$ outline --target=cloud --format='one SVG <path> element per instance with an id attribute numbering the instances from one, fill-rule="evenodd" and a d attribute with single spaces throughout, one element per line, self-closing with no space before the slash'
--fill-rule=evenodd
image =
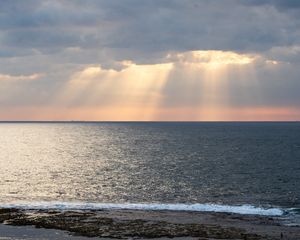
<path id="1" fill-rule="evenodd" d="M 269 58 L 274 60 L 289 63 L 300 63 L 300 45 L 293 45 L 295 46 L 291 46 L 285 47 L 287 46 L 279 47 L 274 47 L 269 50 L 265 55 Z"/>
<path id="2" fill-rule="evenodd" d="M 284 10 L 289 10 L 294 9 L 292 10 L 300 9 L 300 2 L 297 0 L 244 0 L 242 1 L 246 4 L 253 5 L 269 5 L 274 6 L 279 9 Z"/>
<path id="3" fill-rule="evenodd" d="M 152 0 L 144 1 L 131 0 L 117 1 L 78 1 L 36 1 L 32 0 L 25 3 L 21 1 L 1 1 L 1 7 L 2 11 L 0 17 L 1 40 L 2 49 L 16 56 L 23 53 L 27 49 L 28 54 L 33 54 L 32 48 L 46 54 L 54 54 L 66 48 L 75 47 L 100 51 L 105 48 L 112 53 L 109 57 L 121 61 L 127 59 L 144 63 L 149 56 L 155 58 L 148 61 L 156 61 L 170 51 L 212 50 L 255 51 L 267 50 L 275 46 L 288 46 L 299 43 L 299 30 L 300 20 L 287 13 L 282 13 L 273 8 L 269 8 L 254 1 L 250 4 L 245 4 L 241 1 L 230 0 L 224 1 L 167 0 L 159 1 Z M 286 1 L 276 1 L 278 6 L 293 6 L 293 3 L 280 3 Z M 264 2 L 270 4 L 268 0 Z"/>
<path id="4" fill-rule="evenodd" d="M 182 53 L 168 54 L 166 59 L 170 59 L 172 61 L 183 63 L 189 63 L 202 64 L 214 66 L 219 65 L 239 65 L 248 64 L 254 61 L 256 56 L 254 55 L 239 54 L 231 51 L 209 50 L 201 50 L 197 51 L 191 51 Z"/>
<path id="5" fill-rule="evenodd" d="M 29 81 L 36 80 L 42 77 L 43 75 L 44 74 L 36 73 L 35 74 L 27 75 L 12 75 L 4 74 L 0 74 L 0 81 Z"/>

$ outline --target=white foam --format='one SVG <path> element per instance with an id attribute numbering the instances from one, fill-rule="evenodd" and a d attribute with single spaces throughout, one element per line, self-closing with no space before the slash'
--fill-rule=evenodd
<path id="1" fill-rule="evenodd" d="M 0 204 L 0 208 L 10 208 L 33 209 L 59 209 L 63 210 L 80 209 L 84 210 L 93 209 L 116 209 L 139 210 L 159 210 L 182 211 L 214 212 L 235 213 L 240 214 L 259 215 L 270 216 L 276 216 L 283 215 L 284 211 L 278 208 L 265 208 L 257 207 L 250 205 L 231 206 L 229 205 L 207 204 L 166 204 L 152 203 L 148 204 L 144 203 L 128 203 L 124 204 L 110 203 L 95 203 L 73 202 L 37 202 L 35 203 L 22 203 Z"/>

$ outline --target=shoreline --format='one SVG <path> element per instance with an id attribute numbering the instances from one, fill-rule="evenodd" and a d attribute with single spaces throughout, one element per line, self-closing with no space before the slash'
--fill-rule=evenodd
<path id="1" fill-rule="evenodd" d="M 253 215 L 246 215 L 230 213 L 202 212 L 157 210 L 153 211 L 149 210 L 127 210 L 123 209 L 87 210 L 74 210 L 34 209 L 30 210 L 28 209 L 2 208 L 0 211 L 0 223 L 16 226 L 35 226 L 36 228 L 55 229 L 66 231 L 75 236 L 106 238 L 116 238 L 120 239 L 137 238 L 141 239 L 150 238 L 174 238 L 221 239 L 245 239 L 249 240 L 272 239 L 300 239 L 300 227 L 284 226 L 281 220 L 277 217 Z"/>
<path id="2" fill-rule="evenodd" d="M 0 208 L 20 209 L 43 210 L 59 209 L 60 210 L 127 210 L 158 211 L 175 211 L 182 212 L 180 211 L 197 212 L 210 212 L 231 213 L 249 215 L 272 216 L 281 216 L 289 210 L 277 207 L 267 207 L 256 206 L 249 204 L 235 205 L 231 205 L 211 203 L 195 203 L 191 204 L 183 203 L 107 203 L 85 202 L 74 202 L 52 201 L 41 201 L 39 202 L 21 202 L 6 204 L 1 204 Z"/>

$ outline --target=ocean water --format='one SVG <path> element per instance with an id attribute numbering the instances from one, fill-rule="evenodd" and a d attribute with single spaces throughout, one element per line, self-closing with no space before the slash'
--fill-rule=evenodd
<path id="1" fill-rule="evenodd" d="M 0 123 L 0 206 L 84 208 L 111 208 L 166 209 L 235 212 L 267 215 L 298 214 L 300 207 L 300 123 L 177 123 L 109 122 L 21 123 L 8 123 Z"/>

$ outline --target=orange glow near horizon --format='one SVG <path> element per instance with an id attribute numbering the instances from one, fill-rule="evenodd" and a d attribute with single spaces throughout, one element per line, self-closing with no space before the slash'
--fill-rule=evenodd
<path id="1" fill-rule="evenodd" d="M 72 120 L 81 121 L 298 121 L 300 118 L 300 109 L 296 108 L 264 107 L 237 108 L 219 109 L 218 110 L 217 118 L 211 118 L 209 114 L 210 109 L 199 109 L 198 116 L 191 118 L 186 116 L 194 116 L 195 108 L 167 109 L 159 110 L 161 118 L 156 118 L 150 119 L 146 117 L 142 117 L 138 119 L 133 119 L 131 114 L 135 109 L 123 109 L 127 114 L 121 116 L 118 112 L 123 110 L 117 107 L 111 108 L 63 108 L 58 109 L 54 107 L 41 108 L 37 107 L 31 107 L 29 108 L 12 108 L 4 114 L 0 113 L 0 118 L 3 120 L 34 120 L 41 121 L 45 120 L 56 121 L 74 121 Z"/>

